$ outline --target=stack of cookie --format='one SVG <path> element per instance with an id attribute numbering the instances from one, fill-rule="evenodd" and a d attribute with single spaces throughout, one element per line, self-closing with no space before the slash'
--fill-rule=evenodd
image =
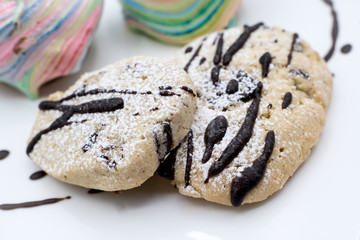
<path id="1" fill-rule="evenodd" d="M 139 186 L 157 171 L 162 176 L 172 180 L 181 194 L 231 206 L 261 201 L 280 189 L 299 166 L 308 156 L 312 147 L 316 144 L 325 121 L 325 112 L 330 101 L 332 86 L 332 76 L 323 59 L 298 36 L 278 28 L 270 28 L 260 23 L 255 25 L 224 30 L 201 37 L 184 47 L 177 55 L 174 62 L 148 57 L 137 57 L 121 61 L 98 71 L 83 75 L 78 82 L 67 91 L 54 93 L 45 101 L 40 104 L 40 111 L 30 137 L 27 152 L 34 161 L 49 174 L 67 183 L 108 191 L 124 190 Z"/>

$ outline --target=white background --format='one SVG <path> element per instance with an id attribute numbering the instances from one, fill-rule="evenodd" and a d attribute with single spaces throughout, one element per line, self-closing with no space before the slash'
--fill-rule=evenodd
<path id="1" fill-rule="evenodd" d="M 38 110 L 37 106 L 40 101 L 30 101 L 19 92 L 0 83 L 0 149 L 8 149 L 12 153 L 8 158 L 0 162 L 0 204 L 22 202 L 71 195 L 72 199 L 55 204 L 28 209 L 21 209 L 10 211 L 0 211 L 0 239 L 158 239 L 224 240 L 229 239 L 341 239 L 360 240 L 360 109 L 359 105 L 360 73 L 360 0 L 336 0 L 335 5 L 338 12 L 340 24 L 340 36 L 335 54 L 328 66 L 335 75 L 333 97 L 327 115 L 327 122 L 319 142 L 308 159 L 288 182 L 283 189 L 264 202 L 236 208 L 232 208 L 182 196 L 165 180 L 155 176 L 139 188 L 123 192 L 118 196 L 111 193 L 104 193 L 89 195 L 85 189 L 60 182 L 48 176 L 36 181 L 28 180 L 29 175 L 39 170 L 25 154 L 26 141 Z M 253 24 L 263 20 L 267 25 L 277 25 L 289 30 L 297 32 L 324 56 L 330 45 L 331 17 L 329 8 L 320 0 L 244 0 L 239 13 L 238 24 Z M 93 70 L 122 58 L 138 55 L 165 57 L 171 57 L 178 47 L 165 45 L 128 31 L 124 24 L 118 2 L 114 0 L 106 0 L 102 18 L 92 46 L 81 73 Z M 64 90 L 79 77 L 80 73 L 54 81 L 41 89 L 42 99 L 55 90 Z M 346 43 L 351 43 L 354 49 L 347 55 L 341 54 L 339 48 Z"/>

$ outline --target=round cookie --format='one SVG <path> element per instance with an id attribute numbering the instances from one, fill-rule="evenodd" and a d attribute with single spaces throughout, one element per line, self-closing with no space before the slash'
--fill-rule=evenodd
<path id="1" fill-rule="evenodd" d="M 171 149 L 179 144 L 189 130 L 194 114 L 196 106 L 196 99 L 193 91 L 194 87 L 186 72 L 180 68 L 157 58 L 147 57 L 134 57 L 103 68 L 98 71 L 85 74 L 67 91 L 54 93 L 45 101 L 41 102 L 39 106 L 40 110 L 29 139 L 27 153 L 36 164 L 50 175 L 62 181 L 80 186 L 108 191 L 122 190 L 137 187 L 154 174 L 160 163 Z"/>
<path id="2" fill-rule="evenodd" d="M 188 73 L 192 79 L 197 90 L 197 108 L 191 129 L 187 136 L 158 169 L 159 174 L 173 180 L 181 194 L 226 205 L 238 206 L 245 203 L 257 202 L 265 199 L 281 188 L 298 167 L 308 156 L 312 147 L 316 144 L 325 121 L 325 112 L 330 100 L 332 88 L 332 76 L 323 59 L 305 42 L 297 35 L 278 28 L 269 28 L 260 23 L 255 25 L 229 29 L 207 35 L 192 42 L 179 53 L 176 60 Z"/>

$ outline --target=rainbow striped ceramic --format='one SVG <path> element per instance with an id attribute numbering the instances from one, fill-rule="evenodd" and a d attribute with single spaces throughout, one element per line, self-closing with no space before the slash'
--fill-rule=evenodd
<path id="1" fill-rule="evenodd" d="M 234 24 L 234 16 L 240 4 L 241 0 L 120 0 L 123 6 L 123 10 L 126 20 L 128 26 L 133 30 L 141 32 L 151 37 L 161 41 L 176 44 L 184 44 L 201 35 L 227 27 Z"/>
<path id="2" fill-rule="evenodd" d="M 93 31 L 96 27 L 101 15 L 103 0 L 3 0 L 0 3 L 0 81 L 12 85 L 21 91 L 29 97 L 33 99 L 38 96 L 38 88 L 47 82 L 58 77 L 70 74 L 79 70 L 84 59 L 92 37 Z"/>

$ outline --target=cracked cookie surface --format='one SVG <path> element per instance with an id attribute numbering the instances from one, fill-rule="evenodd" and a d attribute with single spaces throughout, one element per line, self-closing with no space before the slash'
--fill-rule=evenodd
<path id="1" fill-rule="evenodd" d="M 50 175 L 65 182 L 90 188 L 108 191 L 114 191 L 128 189 L 136 187 L 152 176 L 161 162 L 169 151 L 179 144 L 189 130 L 195 112 L 196 102 L 194 86 L 184 70 L 163 60 L 150 57 L 135 57 L 130 59 L 120 61 L 94 72 L 84 74 L 74 85 L 64 92 L 57 92 L 49 96 L 47 100 L 40 103 L 40 111 L 33 128 L 28 143 L 27 153 L 36 164 Z"/>
<path id="2" fill-rule="evenodd" d="M 198 104 L 193 123 L 187 137 L 168 157 L 158 170 L 159 174 L 172 180 L 181 194 L 227 205 L 238 206 L 242 204 L 261 201 L 280 189 L 310 153 L 311 148 L 316 144 L 325 121 L 325 112 L 330 100 L 332 88 L 332 76 L 323 59 L 297 34 L 290 33 L 277 27 L 270 28 L 261 23 L 243 28 L 232 28 L 207 35 L 192 42 L 179 52 L 175 61 L 186 70 L 193 81 L 196 89 Z"/>

